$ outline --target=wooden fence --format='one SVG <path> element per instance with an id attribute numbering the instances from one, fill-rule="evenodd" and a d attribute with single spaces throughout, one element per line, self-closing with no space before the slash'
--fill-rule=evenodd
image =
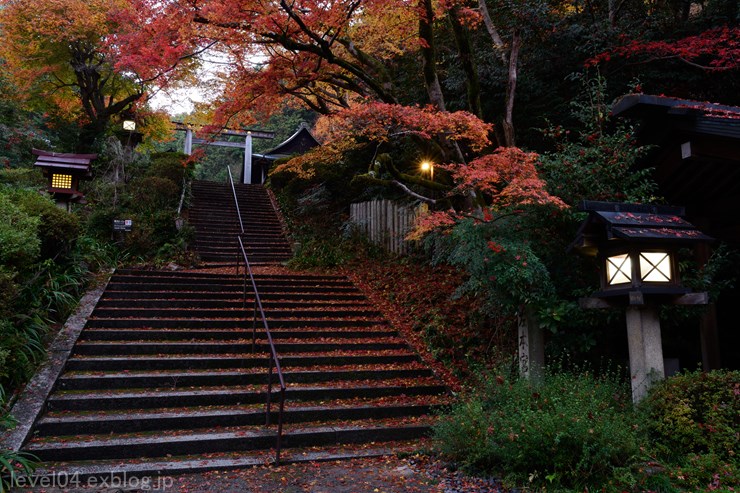
<path id="1" fill-rule="evenodd" d="M 408 251 L 409 243 L 404 239 L 413 227 L 416 217 L 427 209 L 426 203 L 416 207 L 401 205 L 384 199 L 351 204 L 350 211 L 350 221 L 363 232 L 367 235 L 371 242 L 384 246 L 388 250 L 397 254 L 402 254 Z"/>

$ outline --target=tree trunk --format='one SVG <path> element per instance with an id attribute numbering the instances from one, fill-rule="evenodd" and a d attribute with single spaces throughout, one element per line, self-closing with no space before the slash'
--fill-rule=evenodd
<path id="1" fill-rule="evenodd" d="M 466 77 L 466 87 L 469 111 L 478 117 L 482 117 L 481 101 L 480 96 L 480 83 L 473 55 L 473 49 L 468 31 L 462 24 L 459 19 L 457 7 L 454 7 L 449 10 L 449 18 L 455 38 L 461 64 Z"/>
<path id="2" fill-rule="evenodd" d="M 480 12 L 483 18 L 484 23 L 493 43 L 494 51 L 501 59 L 504 65 L 508 64 L 508 60 L 505 45 L 495 25 L 494 25 L 487 7 L 486 0 L 479 0 Z"/>
<path id="3" fill-rule="evenodd" d="M 420 12 L 419 19 L 419 37 L 422 44 L 421 51 L 422 55 L 423 73 L 426 87 L 431 104 L 435 106 L 441 111 L 445 111 L 445 104 L 435 65 L 436 63 L 436 51 L 434 46 L 433 23 L 434 14 L 431 0 L 420 0 L 419 7 Z"/>
<path id="4" fill-rule="evenodd" d="M 509 57 L 509 63 L 508 78 L 506 90 L 505 113 L 503 124 L 505 143 L 506 147 L 513 147 L 516 145 L 515 140 L 515 133 L 513 123 L 513 111 L 516 91 L 518 62 L 518 57 L 521 45 L 521 37 L 518 31 L 514 30 L 512 34 L 511 47 Z"/>

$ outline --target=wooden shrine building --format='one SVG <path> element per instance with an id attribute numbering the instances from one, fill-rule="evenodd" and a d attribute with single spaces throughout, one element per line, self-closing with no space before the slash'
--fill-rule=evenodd
<path id="1" fill-rule="evenodd" d="M 304 121 L 293 135 L 277 146 L 263 154 L 255 154 L 253 158 L 253 179 L 258 180 L 252 183 L 264 183 L 271 167 L 276 160 L 302 154 L 315 147 L 321 145 L 318 141 L 311 133 Z"/>
<path id="2" fill-rule="evenodd" d="M 740 248 L 740 107 L 736 107 L 658 96 L 632 94 L 623 97 L 616 102 L 612 111 L 614 116 L 631 119 L 637 126 L 637 138 L 640 144 L 654 146 L 641 165 L 653 168 L 660 195 L 669 203 L 684 206 L 686 219 L 706 234 L 736 249 Z M 686 331 L 673 337 L 685 339 L 683 347 L 690 349 L 679 350 L 682 367 L 693 368 L 700 360 L 705 369 L 724 368 L 740 369 L 740 333 L 737 329 L 737 320 L 740 316 L 740 287 L 724 289 L 717 301 L 702 318 L 700 330 Z M 711 247 L 704 246 L 697 249 L 697 259 L 701 264 L 709 258 Z M 740 275 L 740 266 L 734 266 L 732 274 Z M 695 333 L 697 344 L 691 343 Z"/>

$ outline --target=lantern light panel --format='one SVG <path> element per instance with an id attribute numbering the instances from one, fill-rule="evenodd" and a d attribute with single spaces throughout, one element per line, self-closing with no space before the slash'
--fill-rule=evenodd
<path id="1" fill-rule="evenodd" d="M 671 282 L 672 278 L 670 253 L 665 252 L 640 252 L 640 257 L 639 262 L 641 279 L 645 282 L 654 282 L 658 283 Z"/>
<path id="2" fill-rule="evenodd" d="M 610 285 L 629 283 L 632 281 L 632 264 L 629 254 L 623 254 L 621 255 L 612 256 L 607 258 L 606 266 L 607 270 L 607 283 Z"/>
<path id="3" fill-rule="evenodd" d="M 51 187 L 58 189 L 72 189 L 72 175 L 67 174 L 63 174 L 53 173 L 51 181 Z"/>

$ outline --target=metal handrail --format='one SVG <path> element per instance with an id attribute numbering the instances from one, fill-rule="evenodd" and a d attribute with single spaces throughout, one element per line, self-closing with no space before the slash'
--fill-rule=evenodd
<path id="1" fill-rule="evenodd" d="M 231 186 L 232 192 L 234 199 L 240 226 L 241 234 L 244 234 L 244 228 L 237 197 L 235 190 L 233 178 L 232 174 L 229 167 L 227 167 L 229 182 Z"/>
<path id="2" fill-rule="evenodd" d="M 257 317 L 258 310 L 260 314 L 267 338 L 270 351 L 268 375 L 268 389 L 266 397 L 265 424 L 269 427 L 271 419 L 272 384 L 273 364 L 277 374 L 280 387 L 280 399 L 279 406 L 275 464 L 279 466 L 280 460 L 286 386 L 280 362 L 269 327 L 254 277 L 241 236 L 236 235 L 241 252 L 241 258 L 237 255 L 236 272 L 238 276 L 242 258 L 244 262 L 243 293 L 243 309 L 246 310 L 247 296 L 247 274 L 249 275 L 254 295 L 253 321 L 252 332 L 252 354 L 255 350 Z M 237 211 L 239 211 L 239 205 L 233 184 L 233 180 L 229 169 L 229 179 L 231 184 Z M 241 214 L 239 218 L 241 225 Z"/>

